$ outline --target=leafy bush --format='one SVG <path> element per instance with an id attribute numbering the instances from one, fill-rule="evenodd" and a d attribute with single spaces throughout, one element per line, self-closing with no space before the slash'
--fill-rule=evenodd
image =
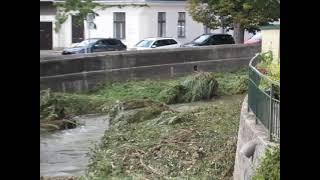
<path id="1" fill-rule="evenodd" d="M 211 99 L 214 95 L 218 95 L 216 94 L 218 87 L 218 83 L 216 79 L 215 78 L 213 73 L 205 72 L 200 72 L 193 75 L 189 76 L 180 84 L 183 86 L 188 90 L 184 96 L 184 101 L 187 102 L 192 102 L 201 100 L 206 99 Z"/>
<path id="2" fill-rule="evenodd" d="M 159 95 L 159 99 L 163 101 L 168 104 L 177 103 L 187 102 L 191 102 L 208 99 L 212 98 L 216 94 L 218 86 L 218 83 L 213 74 L 214 73 L 204 72 L 200 72 L 186 77 L 184 81 L 180 82 L 180 84 L 169 88 L 162 91 Z"/>
<path id="3" fill-rule="evenodd" d="M 84 114 L 102 112 L 101 105 L 106 101 L 102 98 L 93 96 L 76 94 L 60 93 L 53 92 L 49 89 L 40 91 L 40 130 L 44 130 L 44 131 L 61 129 L 70 128 L 75 128 L 76 124 L 75 120 L 71 120 L 71 116 L 78 115 Z"/>
<path id="4" fill-rule="evenodd" d="M 229 73 L 215 73 L 215 76 L 219 84 L 218 93 L 218 95 L 230 95 L 241 94 L 246 92 L 248 88 L 248 71 L 249 70 L 245 69 L 238 70 L 240 71 Z"/>
<path id="5" fill-rule="evenodd" d="M 265 53 L 260 54 L 261 61 L 257 64 L 257 67 L 260 72 L 266 75 L 271 79 L 275 81 L 280 81 L 280 63 L 274 63 L 274 58 L 273 60 L 272 52 L 270 51 Z"/>
<path id="6" fill-rule="evenodd" d="M 255 173 L 252 178 L 252 180 L 280 180 L 280 148 L 279 146 L 275 146 L 277 147 L 267 148 L 267 149 L 261 163 L 257 169 L 256 169 Z"/>
<path id="7" fill-rule="evenodd" d="M 52 120 L 61 119 L 65 117 L 65 110 L 62 104 L 57 100 L 56 95 L 51 92 L 49 88 L 48 90 L 46 90 L 40 91 L 40 120 Z"/>

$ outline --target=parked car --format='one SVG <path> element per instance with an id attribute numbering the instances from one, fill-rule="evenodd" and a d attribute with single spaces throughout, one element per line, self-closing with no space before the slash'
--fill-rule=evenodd
<path id="1" fill-rule="evenodd" d="M 243 43 L 245 44 L 260 44 L 262 41 L 262 34 L 260 33 L 258 33 L 253 36 L 248 40 Z"/>
<path id="2" fill-rule="evenodd" d="M 132 48 L 129 50 L 138 50 L 151 49 L 155 48 L 157 49 L 172 48 L 176 48 L 181 46 L 176 39 L 172 38 L 163 38 L 157 37 L 159 38 L 149 38 L 142 40 L 139 42 Z"/>
<path id="3" fill-rule="evenodd" d="M 213 45 L 230 44 L 235 44 L 234 37 L 233 39 L 232 35 L 226 34 L 217 34 L 211 33 L 209 34 L 204 34 L 196 38 L 192 41 L 183 45 L 185 47 L 203 46 Z"/>
<path id="4" fill-rule="evenodd" d="M 67 48 L 63 50 L 62 54 L 64 55 L 73 54 L 90 53 L 98 52 L 111 51 L 126 50 L 127 47 L 121 41 L 117 39 L 109 38 L 92 38 L 83 41 L 70 48 Z"/>

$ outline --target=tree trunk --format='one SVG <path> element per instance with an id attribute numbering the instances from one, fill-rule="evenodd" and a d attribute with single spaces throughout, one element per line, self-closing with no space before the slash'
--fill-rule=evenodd
<path id="1" fill-rule="evenodd" d="M 235 43 L 238 44 L 242 44 L 244 41 L 244 28 L 241 27 L 241 24 L 236 22 L 235 24 L 234 22 L 234 36 L 233 34 L 235 41 Z"/>

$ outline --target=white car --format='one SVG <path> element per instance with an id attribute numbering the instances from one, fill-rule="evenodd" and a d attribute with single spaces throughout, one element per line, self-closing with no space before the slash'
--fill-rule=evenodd
<path id="1" fill-rule="evenodd" d="M 152 49 L 156 48 L 155 49 L 175 48 L 181 47 L 181 45 L 176 39 L 172 38 L 147 38 L 137 43 L 134 47 L 129 49 L 130 50 L 139 50 Z"/>

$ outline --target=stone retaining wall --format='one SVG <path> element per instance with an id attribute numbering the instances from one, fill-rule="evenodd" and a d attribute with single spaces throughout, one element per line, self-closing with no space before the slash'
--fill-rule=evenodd
<path id="1" fill-rule="evenodd" d="M 214 72 L 231 71 L 247 66 L 250 59 L 261 50 L 261 46 L 257 45 L 221 45 L 214 46 L 190 48 L 160 49 L 141 51 L 128 51 L 108 52 L 83 55 L 61 56 L 40 59 L 40 89 L 50 88 L 55 91 L 72 92 L 81 92 L 91 90 L 99 84 L 112 81 L 138 80 L 151 78 L 154 79 L 168 78 L 177 76 L 181 76 L 192 73 L 196 69 L 199 71 L 210 71 Z"/>

